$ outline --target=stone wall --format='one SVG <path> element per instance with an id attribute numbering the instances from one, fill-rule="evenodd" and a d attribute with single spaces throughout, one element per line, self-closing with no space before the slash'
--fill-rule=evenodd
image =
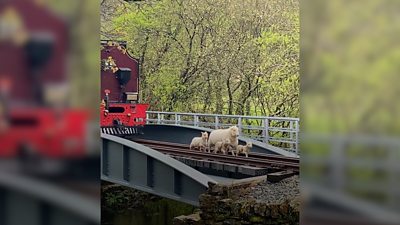
<path id="1" fill-rule="evenodd" d="M 293 190 L 291 189 L 298 188 L 298 178 L 297 176 L 288 180 L 283 180 L 281 184 L 275 184 L 267 182 L 265 178 L 246 182 L 227 185 L 210 185 L 208 192 L 200 196 L 200 211 L 194 215 L 179 217 L 174 220 L 174 225 L 195 225 L 202 224 L 206 225 L 210 224 L 217 225 L 232 224 L 230 225 L 249 224 L 299 224 L 299 212 L 300 208 L 299 195 L 299 190 Z M 265 196 L 259 195 L 259 197 L 252 195 L 262 189 L 267 189 L 269 194 L 271 189 L 279 189 L 276 196 Z M 290 190 L 285 190 L 286 185 Z M 262 199 L 267 197 L 269 199 Z"/>

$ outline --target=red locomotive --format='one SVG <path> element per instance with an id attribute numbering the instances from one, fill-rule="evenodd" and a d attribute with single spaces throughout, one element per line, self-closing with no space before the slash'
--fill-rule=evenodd
<path id="1" fill-rule="evenodd" d="M 0 157 L 14 157 L 22 155 L 26 152 L 35 155 L 59 159 L 75 159 L 87 156 L 86 141 L 86 128 L 88 113 L 85 111 L 68 108 L 63 98 L 60 87 L 67 87 L 66 80 L 67 37 L 68 30 L 66 24 L 41 4 L 32 0 L 10 0 L 0 2 L 0 27 L 2 28 L 0 38 Z"/>
<path id="2" fill-rule="evenodd" d="M 126 48 L 126 42 L 120 41 L 101 41 L 101 97 L 102 100 L 100 108 L 100 123 L 102 133 L 125 136 L 141 133 L 141 127 L 145 126 L 146 114 L 149 104 L 139 104 L 139 65 L 138 60 L 129 55 Z"/>

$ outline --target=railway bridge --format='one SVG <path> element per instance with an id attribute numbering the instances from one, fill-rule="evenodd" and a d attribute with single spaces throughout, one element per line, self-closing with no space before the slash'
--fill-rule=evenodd
<path id="1" fill-rule="evenodd" d="M 96 191 L 99 188 L 94 184 L 86 191 L 90 191 L 90 195 L 83 193 L 75 189 L 67 188 L 65 186 L 78 185 L 78 182 L 75 183 L 70 180 L 67 184 L 65 179 L 62 185 L 56 185 L 55 182 L 51 182 L 26 175 L 15 171 L 11 171 L 7 168 L 9 161 L 2 160 L 0 164 L 1 165 L 0 176 L 0 224 L 5 225 L 17 225 L 26 224 L 37 225 L 48 224 L 67 225 L 71 224 L 80 225 L 95 225 L 100 224 L 100 200 Z"/>
<path id="2" fill-rule="evenodd" d="M 287 170 L 291 173 L 299 173 L 299 158 L 296 150 L 279 148 L 268 143 L 270 139 L 265 139 L 270 129 L 277 131 L 277 127 L 267 128 L 266 131 L 264 126 L 258 127 L 244 124 L 244 120 L 251 118 L 230 116 L 230 123 L 223 123 L 222 115 L 212 115 L 214 124 L 205 121 L 201 122 L 199 118 L 208 115 L 148 112 L 147 116 L 148 122 L 144 129 L 144 134 L 137 137 L 133 136 L 120 137 L 102 133 L 101 176 L 102 180 L 112 182 L 164 197 L 194 205 L 198 205 L 198 197 L 207 190 L 209 184 L 231 181 L 235 178 L 237 179 L 265 175 L 272 172 Z M 235 156 L 201 152 L 197 151 L 190 151 L 188 147 L 192 138 L 199 135 L 201 131 L 212 131 L 206 127 L 219 128 L 227 127 L 235 124 L 240 128 L 239 143 L 243 144 L 249 140 L 253 142 L 252 154 L 247 158 L 243 156 L 235 157 Z M 245 135 L 245 129 L 256 130 L 261 128 L 264 138 L 255 139 L 251 136 Z M 291 136 L 297 136 L 298 124 L 297 129 L 283 131 L 297 131 Z M 192 117 L 192 121 L 184 120 L 184 117 Z M 272 119 L 268 118 L 268 126 Z M 240 123 L 231 123 L 235 120 Z M 282 117 L 279 121 L 284 121 Z"/>
<path id="3" fill-rule="evenodd" d="M 299 150 L 299 118 L 253 117 L 221 115 L 147 111 L 147 125 L 141 139 L 119 140 L 112 136 L 102 135 L 103 144 L 102 159 L 102 179 L 107 180 L 195 205 L 198 205 L 197 196 L 207 189 L 209 182 L 225 182 L 221 177 L 239 173 L 256 175 L 265 172 L 262 168 L 257 170 L 241 165 L 237 166 L 232 157 L 224 155 L 222 159 L 211 153 L 207 162 L 201 152 L 189 152 L 187 145 L 191 138 L 200 135 L 200 131 L 211 131 L 211 129 L 228 127 L 235 124 L 239 127 L 241 136 L 238 140 L 242 143 L 249 139 L 253 141 L 253 153 L 248 161 L 241 162 L 253 167 L 272 167 L 277 164 L 281 164 L 284 168 L 293 170 L 293 164 L 298 164 L 299 153 L 302 152 L 302 190 L 309 194 L 304 217 L 313 224 L 333 224 L 332 220 L 339 222 L 335 218 L 341 218 L 340 222 L 347 221 L 365 221 L 359 218 L 368 218 L 369 224 L 396 224 L 400 221 L 398 200 L 399 196 L 398 181 L 398 151 L 400 143 L 397 139 L 385 139 L 378 137 L 351 136 L 341 137 L 340 136 L 303 134 L 301 146 L 308 149 Z M 359 185 L 347 171 L 361 168 L 367 170 L 381 170 L 387 175 L 385 180 L 380 183 L 363 181 L 363 185 Z M 375 193 L 379 193 L 387 197 L 385 202 L 379 202 L 354 195 L 349 190 L 369 191 Z M 326 150 L 324 154 L 317 156 L 306 151 L 312 146 Z M 386 152 L 372 161 L 362 154 L 378 151 Z M 354 147 L 365 150 L 354 156 L 347 155 Z M 314 172 L 316 168 L 324 168 L 315 178 L 316 174 L 307 172 L 310 167 Z M 163 156 L 160 161 L 156 156 L 161 155 L 160 151 L 173 157 Z M 209 176 L 210 172 L 219 171 L 219 176 Z M 184 155 L 180 150 L 186 149 L 186 153 L 193 156 Z M 135 181 L 140 176 L 142 183 Z M 255 161 L 260 163 L 265 165 L 255 165 Z M 263 158 L 262 155 L 268 155 L 270 158 Z M 244 157 L 234 159 L 241 161 Z M 315 175 L 309 179 L 309 174 Z M 151 147 L 146 149 L 142 146 Z"/>

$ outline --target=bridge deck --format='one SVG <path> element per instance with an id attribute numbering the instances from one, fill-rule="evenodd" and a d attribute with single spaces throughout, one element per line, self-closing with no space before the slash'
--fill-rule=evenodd
<path id="1" fill-rule="evenodd" d="M 164 197 L 188 203 L 194 205 L 198 205 L 198 197 L 207 190 L 209 183 L 218 183 L 215 179 L 198 171 L 191 167 L 156 150 L 134 142 L 128 139 L 133 137 L 126 137 L 124 138 L 106 134 L 102 134 L 102 153 L 101 157 L 102 167 L 102 179 L 108 181 L 130 187 Z M 193 137 L 198 136 L 203 129 L 184 126 L 158 125 L 146 125 L 144 130 L 145 134 L 140 138 L 159 141 L 167 141 L 176 143 L 187 144 Z M 255 143 L 254 146 L 260 152 L 268 152 L 279 157 L 278 148 L 261 143 L 262 144 Z M 217 156 L 226 158 L 234 162 L 238 160 L 237 158 L 228 156 Z M 253 161 L 254 164 L 261 163 L 262 159 L 248 159 Z M 242 143 L 247 140 L 240 138 Z M 289 154 L 285 151 L 282 151 L 283 154 Z M 295 154 L 290 155 L 297 157 Z"/>
<path id="2" fill-rule="evenodd" d="M 103 144 L 102 151 L 102 179 L 108 181 L 130 187 L 147 192 L 164 197 L 188 203 L 194 205 L 198 205 L 198 196 L 207 190 L 209 182 L 216 183 L 213 179 L 182 163 L 155 150 L 128 140 L 118 137 L 105 134 L 101 135 Z"/>

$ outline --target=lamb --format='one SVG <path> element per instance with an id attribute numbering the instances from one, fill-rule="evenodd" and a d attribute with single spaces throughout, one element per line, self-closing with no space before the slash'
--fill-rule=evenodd
<path id="1" fill-rule="evenodd" d="M 236 148 L 238 144 L 238 140 L 239 132 L 238 128 L 236 126 L 232 126 L 232 127 L 225 129 L 221 129 L 213 130 L 210 134 L 208 141 L 208 151 L 210 152 L 211 147 L 215 145 L 216 143 L 220 141 L 221 142 L 225 140 L 225 139 L 229 139 L 230 141 L 230 145 L 234 148 Z"/>
<path id="2" fill-rule="evenodd" d="M 206 132 L 201 132 L 201 137 L 194 137 L 191 142 L 190 146 L 190 150 L 192 150 L 192 148 L 199 148 L 199 149 L 201 152 L 203 148 L 206 149 L 208 144 L 208 133 Z"/>
<path id="3" fill-rule="evenodd" d="M 252 143 L 250 142 L 246 142 L 246 145 L 238 145 L 236 149 L 236 156 L 240 155 L 239 154 L 239 153 L 243 153 L 247 156 L 245 157 L 248 157 L 248 152 L 249 154 L 251 147 L 252 149 Z"/>
<path id="4" fill-rule="evenodd" d="M 223 141 L 220 141 L 216 143 L 214 149 L 214 153 L 218 153 L 218 151 L 220 151 L 224 154 L 226 154 L 227 151 L 225 150 L 229 150 L 230 146 L 231 142 L 230 144 L 230 139 L 228 138 Z"/>

